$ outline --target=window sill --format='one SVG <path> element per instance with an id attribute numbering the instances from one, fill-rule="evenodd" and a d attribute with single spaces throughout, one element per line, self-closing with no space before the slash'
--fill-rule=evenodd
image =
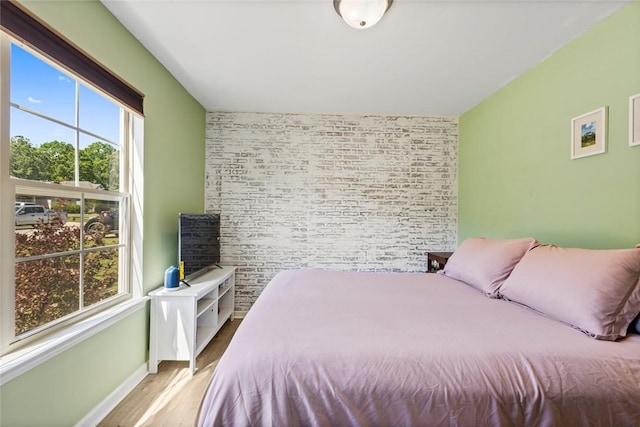
<path id="1" fill-rule="evenodd" d="M 145 307 L 149 297 L 141 297 L 118 305 L 113 308 L 100 313 L 34 344 L 18 350 L 0 358 L 0 386 L 16 378 L 24 373 L 54 357 L 127 317 L 131 314 Z"/>

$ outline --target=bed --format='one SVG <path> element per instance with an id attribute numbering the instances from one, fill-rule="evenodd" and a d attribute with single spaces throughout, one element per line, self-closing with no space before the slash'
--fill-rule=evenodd
<path id="1" fill-rule="evenodd" d="M 495 295 L 454 277 L 455 265 L 473 264 L 458 249 L 450 261 L 454 265 L 442 274 L 362 272 L 343 272 L 307 269 L 282 271 L 273 278 L 247 314 L 217 366 L 200 407 L 198 426 L 640 426 L 640 335 L 626 332 L 640 309 L 640 248 L 625 261 L 627 286 L 625 303 L 617 305 L 617 314 L 638 309 L 633 315 L 625 313 L 624 327 L 613 340 L 601 331 L 590 331 L 591 325 L 576 325 L 520 302 L 516 291 L 512 300 L 499 292 L 516 274 L 519 262 L 538 245 L 529 245 L 524 254 L 509 261 L 513 266 L 489 274 Z M 595 275 L 581 259 L 579 264 L 592 279 Z M 525 269 L 520 276 L 529 278 L 536 275 Z M 606 274 L 620 278 L 621 274 L 609 270 Z M 557 283 L 550 285 L 566 294 Z"/>

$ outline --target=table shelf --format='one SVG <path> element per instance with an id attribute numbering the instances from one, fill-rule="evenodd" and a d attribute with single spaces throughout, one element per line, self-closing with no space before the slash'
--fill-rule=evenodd
<path id="1" fill-rule="evenodd" d="M 196 358 L 217 333 L 227 320 L 233 320 L 235 293 L 235 267 L 225 267 L 213 269 L 194 279 L 188 280 L 191 286 L 171 291 L 161 288 L 151 292 L 151 312 L 149 366 L 149 373 L 156 373 L 158 363 L 163 360 L 189 361 L 192 374 L 196 369 Z"/>

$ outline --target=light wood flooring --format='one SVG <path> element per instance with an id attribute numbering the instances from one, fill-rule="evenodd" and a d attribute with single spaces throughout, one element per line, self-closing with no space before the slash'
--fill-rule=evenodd
<path id="1" fill-rule="evenodd" d="M 160 363 L 157 374 L 150 374 L 106 417 L 97 427 L 135 427 L 142 426 L 165 427 L 194 426 L 196 421 L 199 405 L 214 369 L 241 321 L 237 319 L 233 321 L 227 321 L 220 331 L 198 357 L 196 361 L 197 368 L 196 373 L 192 376 L 187 362 L 164 361 Z"/>

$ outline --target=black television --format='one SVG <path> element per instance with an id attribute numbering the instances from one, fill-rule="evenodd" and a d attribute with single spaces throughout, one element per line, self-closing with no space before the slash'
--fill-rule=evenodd
<path id="1" fill-rule="evenodd" d="M 178 230 L 178 264 L 180 271 L 180 279 L 193 278 L 219 265 L 220 261 L 220 218 L 219 214 L 207 214 L 179 213 Z"/>

